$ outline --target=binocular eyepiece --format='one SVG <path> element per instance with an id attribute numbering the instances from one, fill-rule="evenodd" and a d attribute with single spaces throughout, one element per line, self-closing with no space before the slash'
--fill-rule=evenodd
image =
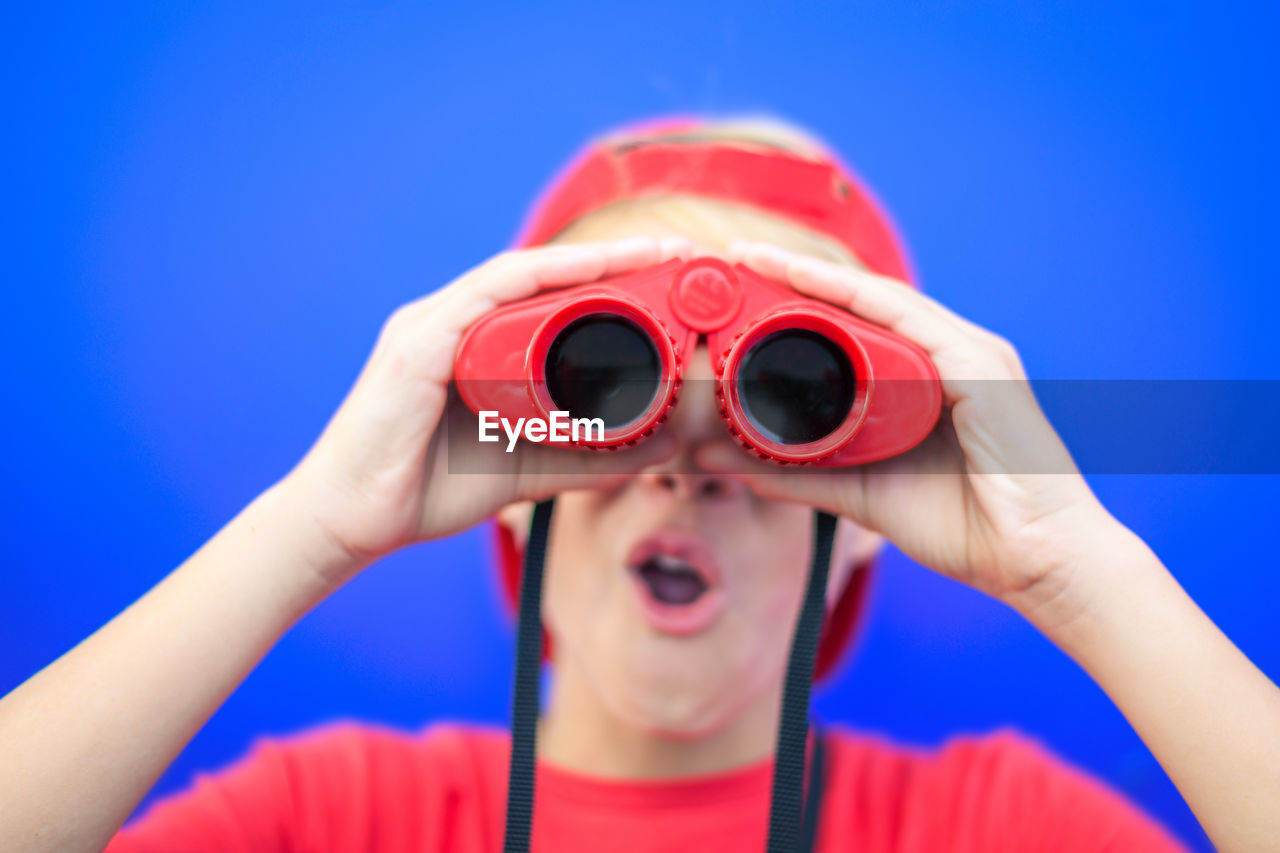
<path id="1" fill-rule="evenodd" d="M 575 443 L 585 447 L 612 448 L 632 444 L 652 433 L 666 418 L 677 399 L 685 362 L 705 336 L 713 362 L 717 405 L 731 435 L 759 456 L 785 463 L 858 464 L 902 452 L 920 441 L 933 427 L 941 408 L 941 392 L 935 367 L 919 346 L 824 302 L 811 299 L 739 265 L 733 267 L 713 257 L 675 261 L 608 280 L 548 294 L 500 308 L 470 327 L 459 348 L 455 372 L 461 396 L 474 412 L 495 411 L 504 417 L 549 417 L 554 411 L 595 422 L 602 428 Z"/>

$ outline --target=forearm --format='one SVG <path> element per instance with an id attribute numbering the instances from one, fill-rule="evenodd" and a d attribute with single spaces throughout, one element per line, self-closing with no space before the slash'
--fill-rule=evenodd
<path id="1" fill-rule="evenodd" d="M 331 564 L 346 559 L 292 503 L 286 490 L 278 486 L 264 493 L 159 585 L 94 634 L 0 701 L 0 849 L 19 851 L 100 850 L 180 750 L 283 633 L 329 591 L 322 577 L 342 574 Z"/>
<path id="2" fill-rule="evenodd" d="M 1170 776 L 1215 844 L 1222 850 L 1268 850 L 1280 836 L 1280 692 L 1199 609 L 1145 544 L 1117 523 L 1101 537 L 1093 557 L 1076 569 L 1061 599 L 1032 617 L 1060 647 L 1073 657 L 1116 703 Z M 1066 609 L 1070 618 L 1055 618 Z"/>

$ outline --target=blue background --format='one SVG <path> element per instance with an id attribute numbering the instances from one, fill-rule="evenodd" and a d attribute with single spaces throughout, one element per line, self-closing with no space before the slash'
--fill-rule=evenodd
<path id="1" fill-rule="evenodd" d="M 1153 3 L 1062 3 L 751 5 L 655 2 L 609 11 L 595 4 L 300 3 L 288 6 L 5 4 L 0 47 L 3 164 L 0 168 L 3 396 L 0 537 L 0 693 L 12 688 L 142 594 L 297 460 L 343 396 L 388 312 L 503 247 L 540 184 L 586 136 L 619 121 L 668 111 L 776 111 L 828 137 L 879 191 L 909 238 L 924 284 L 939 300 L 1015 341 L 1035 378 L 1280 378 L 1274 335 L 1277 310 L 1276 24 L 1263 7 Z M 183 753 L 156 790 L 168 791 L 240 754 L 254 738 L 348 715 L 412 726 L 437 718 L 505 719 L 511 630 L 487 567 L 487 539 L 477 531 L 401 553 L 360 577 L 295 628 Z M 893 555 L 880 579 L 874 621 L 857 658 L 817 701 L 821 714 L 914 742 L 935 743 L 953 733 L 1014 724 L 1126 791 L 1194 845 L 1207 846 L 1188 809 L 1124 719 L 1076 666 L 1010 611 Z M 1106 476 L 1092 481 L 1110 508 L 1149 541 L 1204 609 L 1273 679 L 1280 671 L 1273 610 L 1280 591 L 1272 547 L 1274 476 Z"/>

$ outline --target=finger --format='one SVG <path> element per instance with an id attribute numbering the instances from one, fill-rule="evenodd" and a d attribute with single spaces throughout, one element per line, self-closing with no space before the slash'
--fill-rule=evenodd
<path id="1" fill-rule="evenodd" d="M 460 331 L 500 305 L 528 298 L 553 289 L 589 283 L 658 264 L 676 257 L 686 257 L 693 251 L 688 239 L 678 237 L 661 240 L 646 236 L 634 236 L 614 241 L 548 246 L 504 253 L 475 268 L 437 293 L 422 300 L 424 313 L 437 314 L 437 309 L 443 309 L 452 329 Z"/>
<path id="2" fill-rule="evenodd" d="M 510 252 L 479 268 L 475 286 L 478 293 L 501 303 L 530 297 L 545 289 L 587 283 L 660 263 L 680 247 L 646 236 L 634 236 L 618 240 L 594 243 L 568 244 Z"/>
<path id="3" fill-rule="evenodd" d="M 424 378 L 441 381 L 451 376 L 453 355 L 462 332 L 499 305 L 529 297 L 554 288 L 587 283 L 692 254 L 693 246 L 685 237 L 658 239 L 647 236 L 634 236 L 620 240 L 547 246 L 503 253 L 485 262 L 440 290 L 397 309 L 384 325 L 377 349 L 383 353 L 400 353 L 390 361 L 424 366 Z"/>
<path id="4" fill-rule="evenodd" d="M 745 264 L 761 274 L 785 282 L 803 294 L 829 302 L 922 346 L 937 367 L 949 403 L 965 398 L 973 391 L 971 380 L 1026 378 L 1014 348 L 1000 337 L 968 321 L 902 282 L 855 268 L 796 254 L 768 244 L 749 243 L 737 248 Z"/>
<path id="5" fill-rule="evenodd" d="M 615 240 L 557 244 L 545 248 L 552 249 L 593 248 L 625 256 L 640 250 L 640 254 L 636 260 L 629 260 L 624 256 L 617 271 L 622 272 L 650 263 L 649 245 L 656 242 L 657 250 L 656 262 L 660 263 L 676 258 L 686 259 L 692 256 L 695 250 L 694 244 L 688 237 L 677 235 L 658 238 L 641 234 Z"/>
<path id="6" fill-rule="evenodd" d="M 851 484 L 847 475 L 843 482 L 832 475 L 832 470 L 805 467 L 783 466 L 757 458 L 732 441 L 726 439 L 701 445 L 695 452 L 695 462 L 702 469 L 738 480 L 748 487 L 753 493 L 765 499 L 801 503 L 841 515 L 848 514 L 847 492 Z"/>
<path id="7" fill-rule="evenodd" d="M 892 523 L 892 510 L 884 500 L 885 489 L 893 484 L 907 488 L 926 479 L 941 483 L 952 483 L 963 470 L 962 452 L 949 421 L 949 414 L 945 412 L 936 429 L 921 443 L 907 452 L 875 462 L 853 466 L 783 466 L 763 460 L 727 439 L 705 445 L 696 452 L 696 463 L 706 470 L 738 479 L 754 493 L 769 499 L 804 503 L 844 516 L 869 529 L 884 533 L 885 522 Z"/>
<path id="8" fill-rule="evenodd" d="M 851 267 L 793 253 L 769 244 L 749 243 L 739 249 L 743 263 L 765 276 L 791 284 L 798 292 L 834 304 L 914 341 L 932 354 L 954 344 L 964 330 L 954 321 L 958 318 L 933 300 L 901 282 Z"/>
<path id="9" fill-rule="evenodd" d="M 661 260 L 664 262 L 676 258 L 687 260 L 695 254 L 695 246 L 689 238 L 682 236 L 673 236 L 660 239 Z"/>

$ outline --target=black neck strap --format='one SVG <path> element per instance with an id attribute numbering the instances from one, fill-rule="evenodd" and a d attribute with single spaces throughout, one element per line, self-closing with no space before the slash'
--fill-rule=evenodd
<path id="1" fill-rule="evenodd" d="M 799 844 L 795 849 L 799 853 L 810 853 L 815 850 L 825 783 L 826 745 L 825 735 L 821 726 L 813 724 L 814 739 L 812 753 L 809 760 L 809 772 L 806 786 L 803 819 Z"/>
<path id="2" fill-rule="evenodd" d="M 767 850 L 771 853 L 804 853 L 812 850 L 816 839 L 824 776 L 825 746 L 821 732 L 816 733 L 807 786 L 805 776 L 810 688 L 825 607 L 825 596 L 836 518 L 820 510 L 816 515 L 813 553 L 806 593 L 794 633 L 785 681 L 775 758 Z M 554 499 L 536 503 L 525 551 L 518 614 L 515 671 L 512 708 L 512 745 L 510 761 L 504 853 L 525 853 L 529 850 L 535 791 L 536 746 L 543 636 L 541 614 L 543 570 Z"/>
<path id="3" fill-rule="evenodd" d="M 541 601 L 544 562 L 554 499 L 549 499 L 535 504 L 529 536 L 525 549 L 518 615 L 512 710 L 512 745 L 510 759 L 504 853 L 525 853 L 529 849 L 534 800 L 537 724 L 540 708 L 540 676 L 543 648 Z"/>
<path id="4" fill-rule="evenodd" d="M 775 758 L 767 851 L 771 853 L 796 853 L 804 836 L 802 803 L 810 695 L 815 661 L 826 604 L 827 581 L 837 519 L 829 513 L 816 511 L 812 555 L 806 592 L 794 631 L 782 698 L 781 713 Z"/>

